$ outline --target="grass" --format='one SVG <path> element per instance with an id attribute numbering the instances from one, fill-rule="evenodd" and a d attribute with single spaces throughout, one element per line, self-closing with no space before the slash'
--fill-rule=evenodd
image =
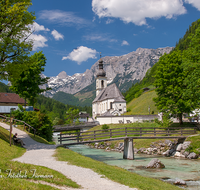
<path id="1" fill-rule="evenodd" d="M 186 150 L 190 152 L 195 152 L 196 154 L 200 154 L 200 133 L 198 136 L 194 136 L 190 137 L 187 138 L 187 141 L 191 141 L 190 147 Z"/>
<path id="2" fill-rule="evenodd" d="M 150 112 L 151 114 L 153 110 L 154 112 L 154 114 L 158 114 L 158 111 L 153 100 L 153 98 L 157 96 L 155 90 L 154 90 L 143 93 L 141 96 L 137 97 L 139 98 L 134 98 L 132 101 L 127 104 L 127 110 L 130 109 L 131 111 L 124 114 L 127 115 L 148 115 L 149 113 L 148 108 L 150 105 Z"/>
<path id="3" fill-rule="evenodd" d="M 143 190 L 158 190 L 162 189 L 169 190 L 173 190 L 180 189 L 180 188 L 153 178 L 144 177 L 134 173 L 132 173 L 126 170 L 115 166 L 111 166 L 106 164 L 81 155 L 68 149 L 61 148 L 57 148 L 55 156 L 61 161 L 66 161 L 71 164 L 86 168 L 89 168 L 98 173 L 104 176 L 109 179 L 128 186 L 133 188 L 137 188 Z"/>
<path id="4" fill-rule="evenodd" d="M 42 166 L 38 166 L 34 165 L 21 163 L 16 161 L 10 161 L 13 159 L 21 156 L 25 153 L 25 149 L 18 146 L 13 146 L 15 145 L 10 146 L 9 143 L 9 131 L 1 127 L 0 128 L 0 152 L 4 154 L 0 154 L 0 182 L 1 186 L 0 189 L 9 189 L 7 190 L 14 189 L 57 189 L 47 185 L 36 184 L 32 182 L 28 181 L 28 179 L 31 179 L 35 181 L 44 181 L 53 184 L 61 186 L 73 187 L 74 188 L 79 188 L 80 186 L 71 180 L 67 178 L 62 174 L 58 172 L 48 168 Z M 7 170 L 12 170 L 12 174 L 18 175 L 21 170 L 21 175 L 24 175 L 26 171 L 27 173 L 27 177 L 23 178 L 24 179 L 18 178 L 14 178 L 8 177 L 9 171 Z M 53 176 L 53 178 L 37 178 L 33 177 L 33 171 L 35 170 L 37 175 L 44 175 Z"/>

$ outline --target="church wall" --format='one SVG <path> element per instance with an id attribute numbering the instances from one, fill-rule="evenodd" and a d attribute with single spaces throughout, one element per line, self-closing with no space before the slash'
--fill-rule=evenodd
<path id="1" fill-rule="evenodd" d="M 107 116 L 97 116 L 96 120 L 101 124 L 99 125 L 108 124 L 119 124 L 119 121 L 126 123 L 127 123 L 127 120 L 133 123 L 136 122 L 142 122 L 146 120 L 150 121 L 156 119 L 154 118 L 158 118 L 160 120 L 162 119 L 157 115 L 125 115 L 123 116 L 111 116 L 113 117 Z"/>
<path id="2" fill-rule="evenodd" d="M 120 110 L 118 111 L 122 114 L 126 112 L 126 103 L 124 102 L 115 102 L 114 105 L 114 109 L 116 110 Z"/>
<path id="3" fill-rule="evenodd" d="M 107 87 L 107 78 L 105 77 L 98 77 L 96 80 L 96 97 L 101 91 L 101 90 Z M 103 87 L 102 84 L 102 80 L 103 82 Z"/>

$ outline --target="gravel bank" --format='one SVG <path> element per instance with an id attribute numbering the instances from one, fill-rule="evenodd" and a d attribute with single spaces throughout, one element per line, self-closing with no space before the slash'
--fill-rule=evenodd
<path id="1" fill-rule="evenodd" d="M 14 159 L 13 161 L 18 161 L 23 163 L 27 163 L 37 165 L 48 167 L 61 173 L 83 187 L 83 190 L 134 190 L 138 190 L 135 188 L 130 188 L 126 186 L 112 181 L 105 178 L 103 178 L 103 176 L 96 173 L 90 169 L 74 166 L 76 165 L 68 165 L 67 162 L 59 161 L 58 161 L 52 156 L 55 152 L 56 145 L 47 145 L 40 143 L 37 142 L 32 139 L 24 132 L 18 129 L 14 128 L 13 129 L 13 134 L 17 132 L 18 133 L 18 137 L 22 139 L 26 145 L 27 152 L 22 156 L 22 157 Z M 0 126 L 4 127 L 5 129 L 9 130 L 9 125 L 0 122 Z M 68 190 L 73 189 L 71 188 L 67 188 Z"/>

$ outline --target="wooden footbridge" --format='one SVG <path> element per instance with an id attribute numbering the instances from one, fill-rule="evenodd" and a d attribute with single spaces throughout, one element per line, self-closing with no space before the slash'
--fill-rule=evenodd
<path id="1" fill-rule="evenodd" d="M 81 132 L 79 131 L 75 133 L 59 134 L 58 141 L 59 143 L 60 141 L 60 146 L 76 145 L 81 144 L 93 143 L 98 142 L 109 141 L 120 140 L 124 140 L 124 154 L 123 158 L 126 159 L 134 159 L 133 143 L 133 139 L 178 139 L 178 143 L 184 142 L 184 141 L 188 135 L 196 134 L 196 132 L 197 128 L 179 128 L 181 127 L 175 128 L 150 128 L 144 127 L 140 128 L 130 127 L 126 127 L 124 128 L 116 128 L 104 130 L 89 131 L 85 132 Z"/>

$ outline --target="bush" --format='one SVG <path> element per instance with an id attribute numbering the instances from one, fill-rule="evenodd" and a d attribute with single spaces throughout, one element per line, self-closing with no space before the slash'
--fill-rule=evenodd
<path id="1" fill-rule="evenodd" d="M 102 126 L 102 130 L 107 131 L 108 131 L 109 127 L 107 124 L 105 124 Z"/>
<path id="2" fill-rule="evenodd" d="M 53 127 L 52 121 L 50 119 L 46 114 L 40 112 L 30 111 L 25 111 L 20 108 L 20 110 L 17 110 L 12 112 L 15 118 L 16 119 L 21 120 L 25 122 L 31 126 L 35 129 L 36 129 L 36 134 L 42 137 L 48 141 L 52 141 Z M 31 129 L 30 128 L 30 132 L 32 133 L 35 132 Z"/>
<path id="3" fill-rule="evenodd" d="M 128 107 L 127 112 L 131 112 L 131 109 L 129 108 Z"/>

